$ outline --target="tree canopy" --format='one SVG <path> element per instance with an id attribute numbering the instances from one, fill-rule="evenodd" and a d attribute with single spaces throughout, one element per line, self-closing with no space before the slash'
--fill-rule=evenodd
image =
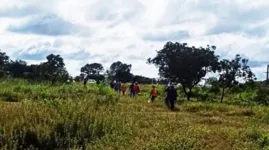
<path id="1" fill-rule="evenodd" d="M 195 85 L 197 85 L 206 74 L 211 71 L 215 72 L 217 70 L 218 62 L 218 56 L 215 55 L 214 50 L 217 48 L 214 46 L 208 46 L 205 48 L 201 47 L 199 48 L 193 47 L 195 46 L 190 47 L 185 43 L 182 44 L 177 42 L 175 43 L 167 42 L 161 50 L 157 51 L 157 56 L 148 59 L 148 63 L 156 65 L 159 69 L 159 75 L 164 78 L 168 79 L 172 82 L 176 82 L 181 84 L 184 92 L 188 100 L 190 100 L 192 89 Z"/>
<path id="2" fill-rule="evenodd" d="M 81 68 L 81 72 L 86 74 L 88 75 L 92 75 L 90 74 L 94 75 L 99 74 L 103 71 L 104 71 L 104 69 L 102 65 L 103 64 L 97 63 L 93 63 L 91 64 L 87 64 Z"/>
<path id="3" fill-rule="evenodd" d="M 219 77 L 218 83 L 222 90 L 221 101 L 222 103 L 225 94 L 233 87 L 239 84 L 239 80 L 244 81 L 256 80 L 255 76 L 248 65 L 248 60 L 246 59 L 241 59 L 243 58 L 239 55 L 236 55 L 234 59 L 230 60 L 225 59 L 220 61 L 218 71 L 220 76 Z"/>
<path id="4" fill-rule="evenodd" d="M 131 75 L 131 71 L 132 65 L 130 64 L 126 64 L 119 61 L 112 63 L 110 67 L 110 70 L 108 70 L 108 74 L 110 79 L 122 81 L 120 82 L 128 82 L 132 81 L 133 77 L 132 73 Z"/>
<path id="5" fill-rule="evenodd" d="M 7 65 L 9 62 L 9 55 L 8 57 L 4 51 L 3 53 L 0 49 L 0 70 L 5 70 Z"/>

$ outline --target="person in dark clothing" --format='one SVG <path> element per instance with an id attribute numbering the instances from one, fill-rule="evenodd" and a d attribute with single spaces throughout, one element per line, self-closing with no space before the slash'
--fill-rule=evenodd
<path id="1" fill-rule="evenodd" d="M 85 78 L 83 82 L 84 84 L 84 86 L 86 86 L 87 80 Z"/>
<path id="2" fill-rule="evenodd" d="M 166 93 L 166 97 L 165 102 L 168 107 L 172 110 L 174 110 L 174 106 L 178 95 L 177 92 L 177 91 L 174 86 L 175 85 L 170 85 L 169 88 L 168 86 L 166 90 L 165 90 L 167 94 Z"/>
<path id="3" fill-rule="evenodd" d="M 114 88 L 114 82 L 116 82 L 112 80 L 110 83 L 110 86 L 113 90 Z"/>
<path id="4" fill-rule="evenodd" d="M 135 95 L 134 87 L 134 83 L 132 83 L 129 88 L 130 93 L 130 97 L 134 97 Z"/>
<path id="5" fill-rule="evenodd" d="M 86 86 L 88 79 L 87 75 L 85 75 L 83 81 L 84 86 Z"/>
<path id="6" fill-rule="evenodd" d="M 120 81 L 116 81 L 115 85 L 114 86 L 115 91 L 118 93 L 122 92 L 121 91 L 121 82 Z"/>

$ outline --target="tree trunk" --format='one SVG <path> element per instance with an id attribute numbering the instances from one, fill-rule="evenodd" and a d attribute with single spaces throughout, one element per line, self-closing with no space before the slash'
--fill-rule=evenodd
<path id="1" fill-rule="evenodd" d="M 185 85 L 182 85 L 183 90 L 185 95 L 186 96 L 188 101 L 190 100 L 190 98 L 188 92 L 187 93 Z"/>
<path id="2" fill-rule="evenodd" d="M 223 101 L 225 93 L 225 88 L 222 88 L 221 101 L 222 104 L 223 102 Z"/>
<path id="3" fill-rule="evenodd" d="M 192 93 L 192 88 L 189 88 L 189 92 L 187 91 L 186 86 L 183 85 L 182 87 L 188 101 L 190 101 L 190 100 Z"/>
<path id="4" fill-rule="evenodd" d="M 192 95 L 192 88 L 189 88 L 189 94 L 188 92 L 189 97 L 188 95 L 188 99 L 189 101 Z"/>

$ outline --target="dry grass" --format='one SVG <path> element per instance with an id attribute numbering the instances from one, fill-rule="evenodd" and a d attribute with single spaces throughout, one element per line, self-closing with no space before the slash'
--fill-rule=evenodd
<path id="1" fill-rule="evenodd" d="M 204 102 L 180 102 L 176 111 L 172 112 L 167 109 L 161 97 L 151 104 L 147 103 L 146 93 L 142 93 L 138 98 L 132 99 L 126 96 L 121 98 L 117 102 L 117 95 L 108 89 L 103 89 L 93 86 L 84 89 L 82 85 L 69 85 L 58 87 L 52 87 L 54 91 L 44 85 L 28 85 L 24 84 L 31 89 L 24 87 L 16 90 L 20 92 L 13 91 L 15 86 L 5 87 L 5 91 L 0 90 L 0 94 L 7 91 L 13 95 L 28 98 L 32 96 L 26 92 L 22 94 L 21 90 L 31 91 L 41 91 L 38 89 L 43 89 L 43 97 L 51 97 L 51 95 L 63 95 L 60 91 L 68 92 L 71 98 L 67 97 L 52 99 L 48 101 L 40 98 L 36 100 L 31 99 L 29 100 L 25 99 L 15 103 L 0 101 L 0 143 L 1 149 L 39 148 L 44 147 L 48 149 L 58 148 L 83 149 L 148 149 L 152 150 L 159 149 L 218 149 L 222 150 L 239 149 L 269 149 L 269 109 L 262 106 L 243 106 Z M 82 92 L 83 97 L 72 92 L 73 90 Z M 143 90 L 148 91 L 145 87 Z"/>

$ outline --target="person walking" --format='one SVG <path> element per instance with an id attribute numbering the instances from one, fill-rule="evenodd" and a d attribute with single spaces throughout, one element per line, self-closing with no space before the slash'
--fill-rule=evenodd
<path id="1" fill-rule="evenodd" d="M 114 85 L 114 90 L 119 93 L 121 93 L 121 82 L 120 81 L 116 81 L 116 83 Z"/>
<path id="2" fill-rule="evenodd" d="M 140 87 L 138 83 L 137 82 L 135 83 L 133 89 L 134 87 L 133 91 L 134 89 L 134 96 L 137 96 L 140 91 Z"/>
<path id="3" fill-rule="evenodd" d="M 88 76 L 86 75 L 85 75 L 83 81 L 84 86 L 85 88 L 88 80 Z"/>
<path id="4" fill-rule="evenodd" d="M 150 100 L 148 102 L 150 103 L 154 102 L 155 98 L 156 100 L 157 95 L 157 91 L 155 86 L 153 84 L 150 94 Z"/>
<path id="5" fill-rule="evenodd" d="M 124 96 L 127 88 L 125 83 L 124 82 L 121 86 L 121 88 L 123 96 Z"/>
<path id="6" fill-rule="evenodd" d="M 166 93 L 167 93 L 166 96 L 165 102 L 168 107 L 172 110 L 174 110 L 175 105 L 174 107 L 178 94 L 177 93 L 176 87 L 175 89 L 174 85 L 170 84 L 168 88 L 167 86 Z"/>
<path id="7" fill-rule="evenodd" d="M 130 97 L 134 97 L 135 94 L 134 89 L 134 83 L 131 83 L 130 88 L 129 86 Z"/>

